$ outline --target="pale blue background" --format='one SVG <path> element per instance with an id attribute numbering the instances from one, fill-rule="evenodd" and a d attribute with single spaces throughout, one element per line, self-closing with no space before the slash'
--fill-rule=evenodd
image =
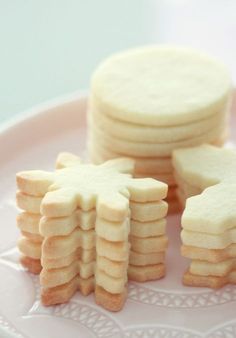
<path id="1" fill-rule="evenodd" d="M 90 74 L 100 60 L 111 53 L 129 47 L 149 43 L 172 42 L 190 45 L 202 48 L 220 57 L 230 66 L 235 79 L 236 71 L 235 67 L 236 59 L 236 0 L 230 0 L 167 0 L 163 1 L 153 0 L 0 0 L 0 122 L 15 114 L 43 101 L 80 89 L 88 89 Z"/>

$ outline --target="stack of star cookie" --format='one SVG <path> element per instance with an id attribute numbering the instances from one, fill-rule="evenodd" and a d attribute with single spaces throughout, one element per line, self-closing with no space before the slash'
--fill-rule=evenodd
<path id="1" fill-rule="evenodd" d="M 95 290 L 96 302 L 111 311 L 117 311 L 121 309 L 126 299 L 128 278 L 138 281 L 144 281 L 158 279 L 165 275 L 164 257 L 167 246 L 167 238 L 165 234 L 165 218 L 167 211 L 167 203 L 162 200 L 167 194 L 167 185 L 152 179 L 147 178 L 133 179 L 131 175 L 134 167 L 134 161 L 127 159 L 117 159 L 98 166 L 81 164 L 79 158 L 70 154 L 61 154 L 56 162 L 58 170 L 54 172 L 34 171 L 21 172 L 17 174 L 17 184 L 21 192 L 17 194 L 17 201 L 20 208 L 37 215 L 34 224 L 34 232 L 38 234 L 40 241 L 38 245 L 37 260 L 39 267 L 38 274 L 41 270 L 40 259 L 42 266 L 40 281 L 42 288 L 41 296 L 43 304 L 48 305 L 63 303 L 69 300 L 78 288 L 84 296 Z M 30 245 L 26 243 L 24 250 L 19 246 L 27 258 L 22 263 L 32 272 Z"/>
<path id="2" fill-rule="evenodd" d="M 161 200 L 164 196 L 159 194 L 156 200 L 149 200 L 139 195 L 131 197 L 130 205 L 131 215 L 129 211 L 125 218 L 116 219 L 116 221 L 106 220 L 97 216 L 95 226 L 97 238 L 96 248 L 97 252 L 96 283 L 96 299 L 99 304 L 104 304 L 104 297 L 107 301 L 106 308 L 113 309 L 123 303 L 126 296 L 126 288 L 127 278 L 140 282 L 144 282 L 150 280 L 156 280 L 162 278 L 165 274 L 165 257 L 168 241 L 166 234 L 166 221 L 165 217 L 168 209 L 167 203 Z"/>
<path id="3" fill-rule="evenodd" d="M 231 88 L 230 76 L 224 66 L 218 61 L 211 58 L 206 55 L 189 49 L 166 46 L 159 47 L 148 47 L 127 51 L 113 56 L 104 61 L 97 69 L 92 79 L 90 100 L 88 109 L 89 135 L 88 147 L 92 161 L 96 163 L 101 163 L 108 159 L 122 156 L 126 156 L 135 159 L 135 177 L 152 177 L 167 183 L 169 187 L 168 201 L 172 210 L 176 209 L 176 184 L 171 163 L 171 154 L 174 149 L 208 143 L 222 145 L 227 135 L 227 129 L 226 125 Z"/>
<path id="4" fill-rule="evenodd" d="M 236 283 L 236 272 L 235 268 L 236 252 L 235 222 L 236 218 L 236 213 L 235 209 L 236 201 L 236 154 L 235 150 L 215 147 L 210 145 L 202 145 L 202 146 L 184 149 L 175 150 L 173 156 L 173 164 L 179 186 L 178 188 L 182 197 L 184 203 L 187 197 L 186 204 L 181 223 L 183 228 L 181 233 L 182 243 L 181 252 L 183 256 L 191 259 L 190 267 L 183 277 L 183 284 L 193 286 L 202 286 L 216 288 L 220 287 L 228 283 Z"/>
<path id="5" fill-rule="evenodd" d="M 223 286 L 228 283 L 236 284 L 236 270 L 235 266 L 236 258 L 236 237 L 235 239 L 236 228 L 234 223 L 236 214 L 233 210 L 235 209 L 236 199 L 235 188 L 236 190 L 236 180 L 230 184 L 221 183 L 207 189 L 200 195 L 188 199 L 184 213 L 182 217 L 182 229 L 181 236 L 183 244 L 181 250 L 182 255 L 192 260 L 188 270 L 184 275 L 183 280 L 184 285 L 218 288 Z"/>

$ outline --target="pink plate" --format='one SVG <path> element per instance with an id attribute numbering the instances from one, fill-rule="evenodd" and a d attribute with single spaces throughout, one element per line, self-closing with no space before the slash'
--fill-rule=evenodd
<path id="1" fill-rule="evenodd" d="M 94 304 L 93 294 L 85 298 L 78 292 L 68 304 L 46 308 L 40 304 L 38 277 L 27 273 L 18 263 L 19 254 L 16 248 L 16 242 L 19 235 L 15 222 L 17 211 L 15 204 L 15 172 L 25 169 L 52 169 L 58 152 L 67 150 L 85 156 L 86 134 L 86 120 L 85 116 L 86 100 L 75 94 L 64 99 L 37 108 L 5 126 L 0 131 L 0 155 L 1 160 L 0 175 L 1 179 L 0 210 L 0 218 L 2 222 L 0 229 L 0 337 L 54 338 L 127 337 L 150 337 L 219 338 L 236 337 L 236 286 L 229 285 L 217 291 L 205 288 L 197 288 L 185 287 L 181 284 L 182 275 L 187 266 L 187 261 L 180 256 L 179 248 L 180 216 L 172 216 L 168 218 L 168 232 L 170 239 L 170 245 L 167 257 L 167 276 L 162 280 L 143 284 L 130 283 L 128 299 L 124 309 L 118 313 L 110 313 Z M 232 126 L 236 124 L 232 119 Z"/>

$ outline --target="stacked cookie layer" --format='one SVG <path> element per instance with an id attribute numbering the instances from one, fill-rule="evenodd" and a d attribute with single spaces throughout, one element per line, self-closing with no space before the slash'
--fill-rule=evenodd
<path id="1" fill-rule="evenodd" d="M 183 229 L 181 235 L 183 244 L 181 250 L 183 256 L 191 259 L 189 270 L 184 274 L 183 281 L 184 285 L 197 286 L 201 286 L 215 288 L 221 287 L 228 283 L 236 283 L 236 225 L 235 227 L 236 214 L 233 210 L 236 204 L 236 196 L 235 192 L 236 186 L 236 182 L 229 185 L 221 183 L 213 187 L 208 188 L 200 195 L 187 199 L 186 208 L 182 217 L 182 225 Z"/>
<path id="2" fill-rule="evenodd" d="M 30 195 L 18 190 L 16 197 L 18 206 L 24 211 L 19 214 L 17 218 L 17 225 L 20 230 L 22 235 L 18 242 L 18 246 L 21 253 L 21 257 L 20 260 L 22 265 L 28 268 L 30 272 L 37 274 L 41 272 L 41 265 L 40 261 L 41 257 L 41 249 L 43 238 L 39 232 L 39 222 L 41 217 L 39 207 L 42 199 L 38 196 Z"/>
<path id="3" fill-rule="evenodd" d="M 203 145 L 198 147 L 175 150 L 173 156 L 173 163 L 178 183 L 182 203 L 186 203 L 185 209 L 182 218 L 182 225 L 183 229 L 181 233 L 182 243 L 181 251 L 183 256 L 191 259 L 190 267 L 183 277 L 183 284 L 193 286 L 202 286 L 215 288 L 221 287 L 228 283 L 236 283 L 236 272 L 235 268 L 236 252 L 236 242 L 235 231 L 236 213 L 235 209 L 236 201 L 236 151 L 228 149 L 222 149 L 208 145 Z"/>
<path id="4" fill-rule="evenodd" d="M 159 279 L 165 275 L 165 253 L 167 248 L 168 240 L 166 236 L 166 217 L 168 206 L 165 201 L 155 201 L 143 203 L 132 201 L 130 205 L 131 211 L 131 228 L 130 239 L 131 247 L 128 273 L 129 279 L 140 282 L 144 282 L 150 280 Z"/>
<path id="5" fill-rule="evenodd" d="M 60 217 L 60 210 L 58 215 L 54 214 L 53 217 L 47 216 L 42 217 L 40 223 L 40 232 L 44 238 L 42 249 L 42 254 L 41 261 L 43 269 L 40 275 L 40 283 L 42 287 L 42 300 L 43 304 L 48 305 L 62 303 L 68 301 L 78 288 L 83 295 L 88 295 L 94 288 L 94 275 L 96 255 L 95 246 L 95 235 L 94 230 L 95 214 L 94 210 L 86 211 L 79 209 Z"/>
<path id="6" fill-rule="evenodd" d="M 96 250 L 97 254 L 96 263 L 96 284 L 95 295 L 97 303 L 113 311 L 122 308 L 126 298 L 127 292 L 127 278 L 128 280 L 127 271 L 128 267 L 130 246 L 128 238 L 130 230 L 130 219 L 128 214 L 113 220 L 106 220 L 97 214 L 96 224 L 95 228 L 97 237 L 96 242 Z"/>
<path id="7" fill-rule="evenodd" d="M 91 94 L 89 108 L 89 138 L 88 145 L 91 158 L 95 163 L 101 163 L 108 159 L 122 156 L 126 156 L 135 159 L 135 176 L 140 177 L 150 176 L 166 183 L 170 186 L 168 199 L 171 203 L 171 208 L 175 210 L 176 202 L 176 184 L 171 163 L 171 154 L 174 149 L 208 143 L 219 145 L 223 143 L 227 133 L 226 123 L 231 87 L 230 79 L 227 71 L 221 63 L 203 54 L 188 49 L 168 47 L 148 47 L 129 51 L 112 56 L 99 66 L 92 79 Z"/>
<path id="8" fill-rule="evenodd" d="M 95 290 L 96 302 L 111 311 L 117 311 L 121 309 L 126 299 L 128 277 L 137 281 L 143 281 L 162 278 L 165 273 L 164 258 L 167 245 L 167 238 L 165 234 L 165 218 L 167 211 L 167 203 L 161 200 L 167 195 L 167 188 L 166 184 L 150 179 L 133 179 L 129 173 L 133 171 L 134 164 L 132 160 L 120 159 L 109 161 L 99 166 L 81 164 L 76 156 L 68 154 L 61 154 L 57 162 L 58 169 L 55 173 L 39 171 L 20 172 L 17 176 L 17 183 L 20 191 L 17 195 L 18 206 L 28 212 L 20 215 L 18 219 L 18 223 L 22 231 L 31 229 L 32 235 L 27 235 L 27 241 L 31 240 L 30 244 L 24 246 L 26 239 L 22 239 L 19 243 L 19 248 L 25 255 L 21 262 L 30 270 L 38 274 L 42 270 L 40 274 L 41 294 L 43 304 L 48 305 L 63 303 L 69 300 L 78 288 L 84 296 Z M 35 213 L 34 226 L 25 224 L 24 219 L 29 220 L 29 213 Z M 32 269 L 32 262 L 36 259 L 38 270 Z M 37 246 L 32 240 L 38 239 Z M 37 255 L 33 252 L 38 248 Z"/>

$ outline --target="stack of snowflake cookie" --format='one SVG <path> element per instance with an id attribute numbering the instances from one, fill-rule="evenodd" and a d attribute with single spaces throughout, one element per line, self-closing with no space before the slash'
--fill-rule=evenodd
<path id="1" fill-rule="evenodd" d="M 224 66 L 219 62 L 204 54 L 189 49 L 166 46 L 159 47 L 149 47 L 131 50 L 113 56 L 104 61 L 97 69 L 92 79 L 89 107 L 89 140 L 88 145 L 91 158 L 95 163 L 101 163 L 108 159 L 122 156 L 126 156 L 135 159 L 135 177 L 152 177 L 167 183 L 169 187 L 168 201 L 172 210 L 176 209 L 176 183 L 171 162 L 171 154 L 174 149 L 208 143 L 223 145 L 227 132 L 226 122 L 231 89 L 230 77 Z"/>
<path id="2" fill-rule="evenodd" d="M 173 163 L 178 181 L 181 199 L 183 204 L 186 204 L 182 217 L 182 229 L 181 236 L 183 244 L 181 250 L 183 256 L 192 260 L 188 271 L 184 274 L 183 283 L 190 286 L 199 286 L 215 288 L 221 287 L 228 283 L 236 284 L 236 271 L 235 267 L 236 253 L 236 154 L 235 150 L 227 149 L 222 149 L 208 145 L 203 145 L 198 147 L 176 150 L 173 156 Z"/>
<path id="3" fill-rule="evenodd" d="M 18 224 L 22 233 L 22 237 L 19 242 L 19 248 L 22 254 L 21 263 L 33 273 L 40 273 L 40 283 L 42 287 L 42 304 L 49 305 L 63 303 L 69 300 L 78 288 L 84 296 L 95 290 L 96 302 L 111 311 L 117 311 L 121 309 L 126 299 L 128 278 L 139 282 L 162 278 L 165 274 L 165 266 L 164 262 L 167 245 L 167 238 L 165 234 L 165 217 L 167 213 L 167 203 L 163 200 L 167 194 L 167 185 L 150 178 L 131 178 L 134 167 L 134 161 L 129 159 L 117 159 L 109 161 L 101 165 L 82 164 L 79 158 L 71 154 L 62 153 L 58 158 L 56 172 L 34 171 L 25 171 L 17 174 L 17 183 L 19 191 L 17 195 L 17 205 L 25 211 L 18 217 Z"/>

